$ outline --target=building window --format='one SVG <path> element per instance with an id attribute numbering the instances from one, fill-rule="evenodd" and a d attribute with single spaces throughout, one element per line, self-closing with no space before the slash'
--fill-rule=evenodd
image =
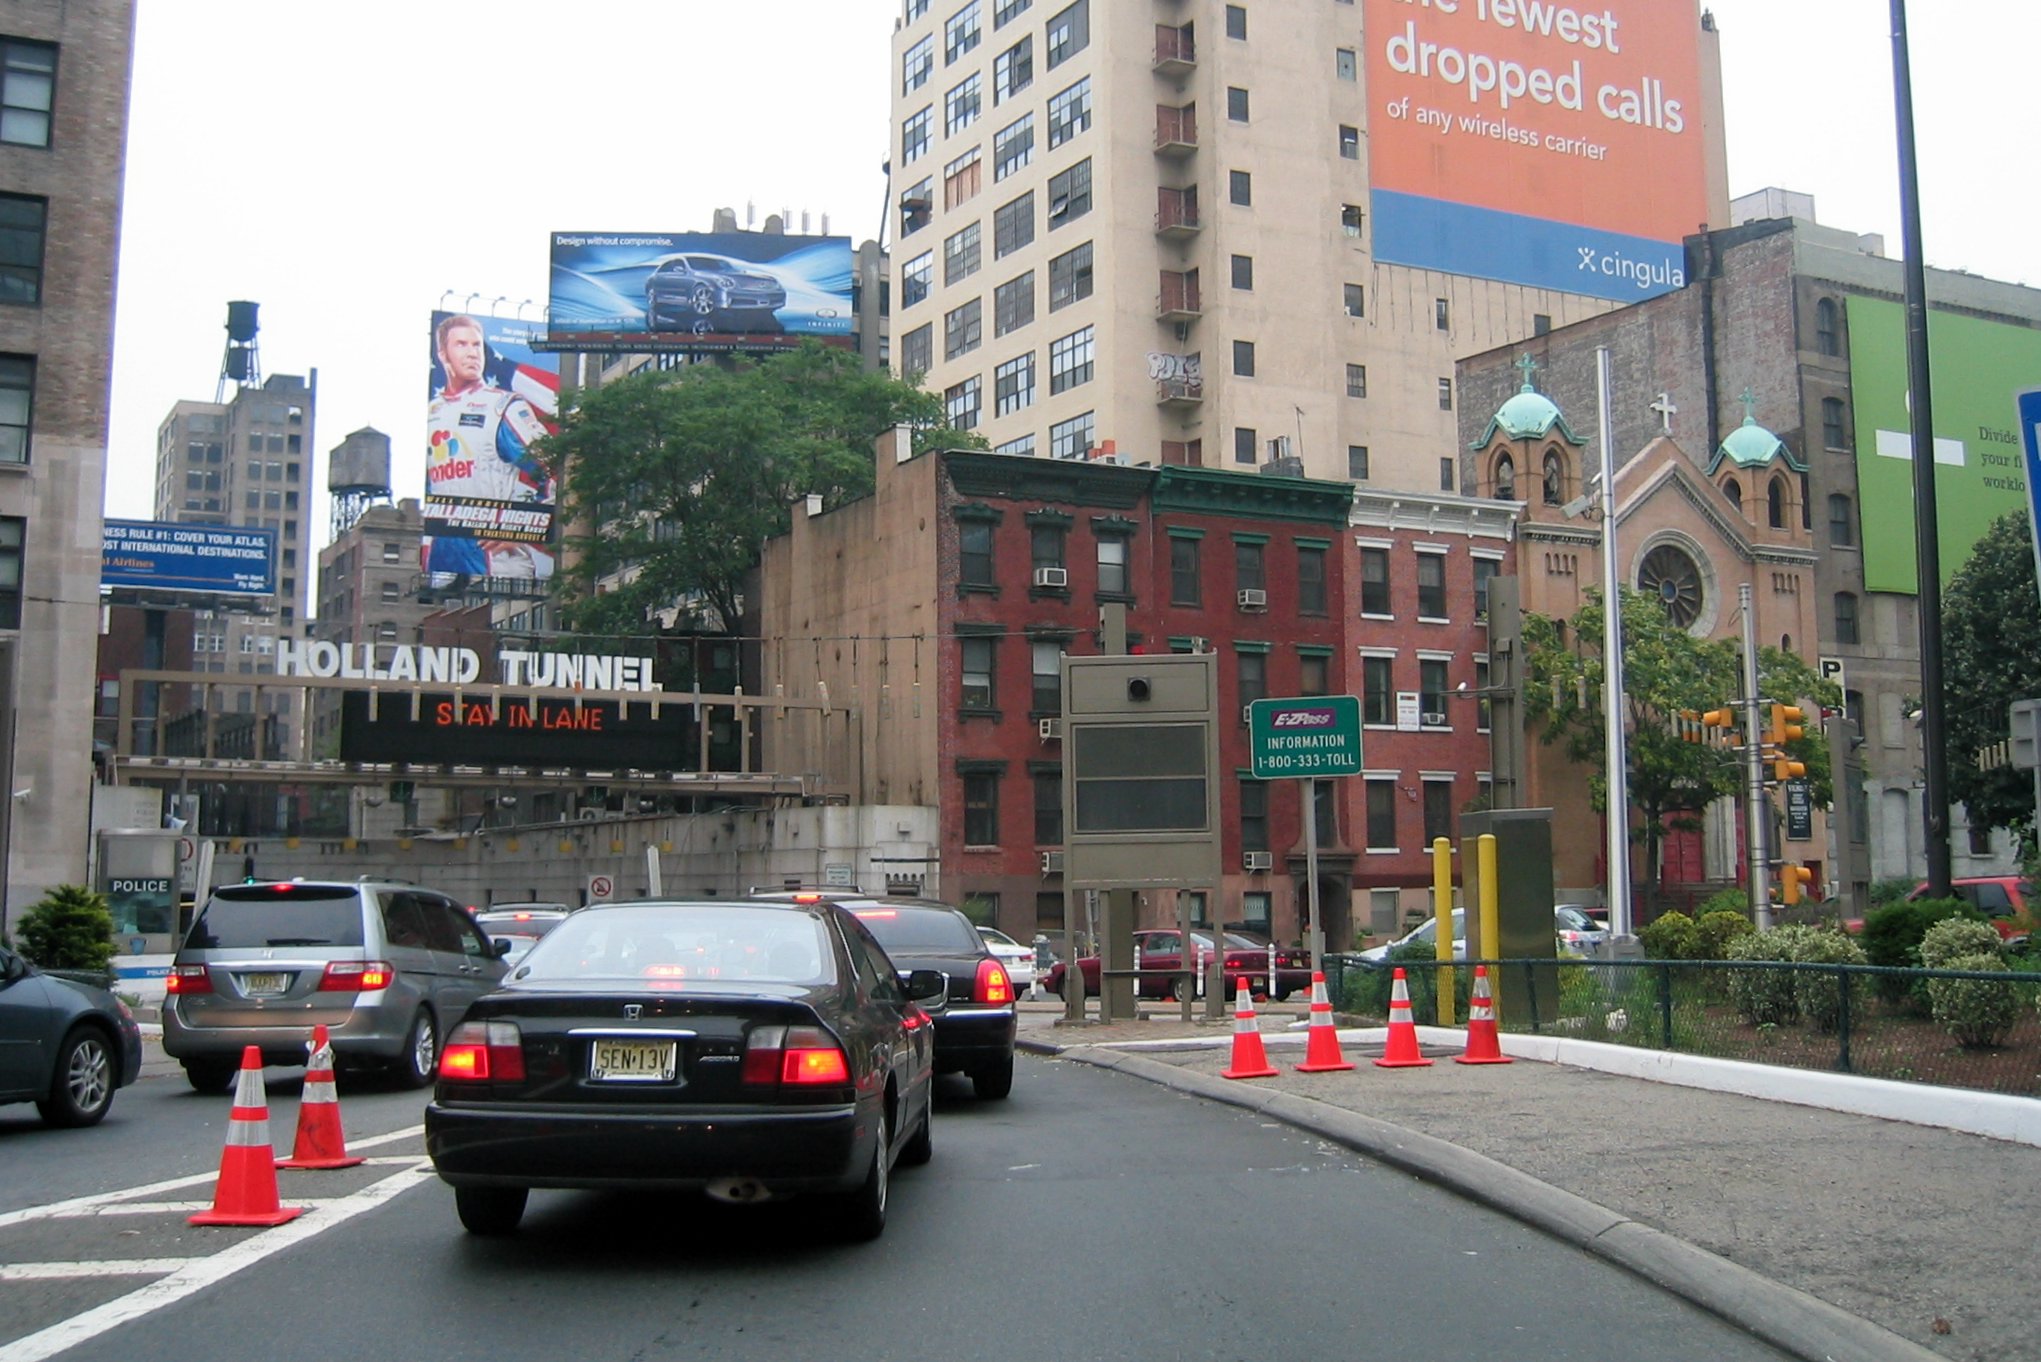
<path id="1" fill-rule="evenodd" d="M 1080 459 L 1086 456 L 1093 443 L 1095 417 L 1092 411 L 1077 416 L 1050 426 L 1050 454 L 1052 458 L 1067 459 Z"/>
<path id="2" fill-rule="evenodd" d="M 1254 428 L 1236 427 L 1234 431 L 1234 455 L 1236 463 L 1255 464 L 1259 461 L 1257 434 Z"/>
<path id="3" fill-rule="evenodd" d="M 1427 778 L 1423 782 L 1424 835 L 1427 848 L 1441 838 L 1452 841 L 1454 837 L 1453 821 L 1453 782 L 1451 778 Z"/>
<path id="4" fill-rule="evenodd" d="M 1347 363 L 1345 367 L 1346 375 L 1346 392 L 1349 397 L 1365 399 L 1367 395 L 1367 370 L 1364 364 Z"/>
<path id="5" fill-rule="evenodd" d="M 1542 497 L 1544 505 L 1555 506 L 1563 505 L 1565 500 L 1565 479 L 1563 461 L 1556 450 L 1548 450 L 1544 456 L 1542 468 Z"/>
<path id="6" fill-rule="evenodd" d="M 1092 120 L 1092 108 L 1089 77 L 1087 77 L 1051 97 L 1048 103 L 1047 124 L 1049 147 L 1054 150 L 1090 128 Z"/>
<path id="7" fill-rule="evenodd" d="M 1235 339 L 1232 343 L 1233 371 L 1236 376 L 1255 376 L 1255 346 L 1253 342 Z"/>
<path id="8" fill-rule="evenodd" d="M 1441 377 L 1437 381 L 1439 410 L 1450 412 L 1453 408 L 1453 379 Z"/>
<path id="9" fill-rule="evenodd" d="M 1824 447 L 1833 450 L 1844 450 L 1848 448 L 1843 401 L 1835 397 L 1824 397 L 1821 402 Z"/>
<path id="10" fill-rule="evenodd" d="M 1032 82 L 1032 35 L 1027 35 L 997 56 L 994 65 L 994 93 L 995 105 L 1027 88 Z"/>
<path id="11" fill-rule="evenodd" d="M 945 359 L 955 359 L 976 349 L 982 341 L 982 299 L 973 299 L 945 315 Z"/>
<path id="12" fill-rule="evenodd" d="M 1034 196 L 1031 190 L 997 209 L 994 214 L 995 238 L 995 259 L 1003 257 L 1032 243 L 1035 237 L 1034 218 Z"/>
<path id="13" fill-rule="evenodd" d="M 1850 501 L 1848 496 L 1841 494 L 1831 494 L 1828 498 L 1829 539 L 1832 546 L 1843 547 L 1853 547 L 1855 543 Z"/>
<path id="14" fill-rule="evenodd" d="M 1494 495 L 1496 499 L 1515 500 L 1515 470 L 1513 457 L 1506 452 L 1498 455 L 1494 467 Z"/>
<path id="15" fill-rule="evenodd" d="M 974 74 L 948 91 L 945 98 L 946 135 L 954 135 L 975 121 L 981 110 L 982 77 L 978 74 Z"/>
<path id="16" fill-rule="evenodd" d="M 0 302 L 34 304 L 40 302 L 45 224 L 47 201 L 43 198 L 11 194 L 0 194 Z"/>
<path id="17" fill-rule="evenodd" d="M 933 69 L 933 35 L 929 35 L 912 45 L 903 55 L 903 95 L 911 93 L 925 85 L 931 77 Z"/>
<path id="18" fill-rule="evenodd" d="M 36 362 L 31 356 L 0 355 L 0 463 L 20 464 L 28 462 Z M 194 477 L 204 478 L 203 473 L 192 473 Z"/>
<path id="19" fill-rule="evenodd" d="M 1230 170 L 1229 175 L 1229 200 L 1232 204 L 1240 206 L 1252 206 L 1252 172 L 1241 170 Z"/>
<path id="20" fill-rule="evenodd" d="M 995 371 L 995 416 L 1005 416 L 1031 405 L 1035 395 L 1034 352 L 1030 350 L 998 366 Z"/>
<path id="21" fill-rule="evenodd" d="M 1330 658 L 1324 654 L 1312 653 L 1300 656 L 1298 692 L 1301 696 L 1322 696 L 1330 693 Z"/>
<path id="22" fill-rule="evenodd" d="M 981 232 L 979 223 L 975 222 L 946 238 L 944 244 L 945 284 L 952 285 L 976 273 L 981 265 Z"/>
<path id="23" fill-rule="evenodd" d="M 995 181 L 1002 180 L 1030 162 L 1034 145 L 1033 115 L 1031 111 L 994 135 L 994 161 Z"/>
<path id="24" fill-rule="evenodd" d="M 1060 770 L 1036 771 L 1033 775 L 1034 805 L 1034 833 L 1036 846 L 1060 846 L 1063 842 L 1062 780 Z"/>
<path id="25" fill-rule="evenodd" d="M 11 39 L 0 42 L 0 143 L 47 148 L 50 142 L 56 48 L 48 44 Z"/>
<path id="26" fill-rule="evenodd" d="M 998 286 L 995 289 L 995 336 L 1001 336 L 1028 324 L 1034 319 L 1035 299 L 1034 275 L 1031 270 Z"/>
<path id="27" fill-rule="evenodd" d="M 1767 522 L 1769 528 L 1782 529 L 1786 527 L 1786 494 L 1784 480 L 1775 476 L 1769 481 L 1766 494 L 1767 500 Z"/>
<path id="28" fill-rule="evenodd" d="M 1236 674 L 1239 703 L 1244 707 L 1257 700 L 1267 698 L 1267 657 L 1265 653 L 1244 651 L 1236 653 Z"/>
<path id="29" fill-rule="evenodd" d="M 1365 286 L 1358 283 L 1348 282 L 1343 285 L 1343 306 L 1347 315 L 1356 318 L 1365 317 Z"/>
<path id="30" fill-rule="evenodd" d="M 1035 452 L 1035 436 L 1030 433 L 994 446 L 993 453 L 1019 457 L 1033 457 Z"/>
<path id="31" fill-rule="evenodd" d="M 912 306 L 928 297 L 932 286 L 933 252 L 926 252 L 906 262 L 901 271 L 901 294 L 903 307 Z"/>
<path id="32" fill-rule="evenodd" d="M 1821 356 L 1840 356 L 1839 312 L 1836 302 L 1831 298 L 1824 297 L 1818 300 L 1816 308 L 1816 333 L 1817 351 Z"/>
<path id="33" fill-rule="evenodd" d="M 1444 620 L 1447 616 L 1444 554 L 1422 553 L 1417 556 L 1418 614 L 1423 619 Z"/>
<path id="34" fill-rule="evenodd" d="M 0 628 L 19 629 L 21 624 L 23 565 L 26 520 L 19 517 L 0 517 Z"/>
<path id="35" fill-rule="evenodd" d="M 1247 14 L 1244 6 L 1229 4 L 1225 6 L 1225 23 L 1226 35 L 1229 39 L 1242 40 L 1247 39 Z"/>
<path id="36" fill-rule="evenodd" d="M 1050 369 L 1051 393 L 1056 394 L 1090 381 L 1094 372 L 1094 327 L 1087 327 L 1051 342 L 1050 349 Z"/>
<path id="37" fill-rule="evenodd" d="M 1299 546 L 1297 562 L 1298 596 L 1297 608 L 1300 614 L 1323 615 L 1327 612 L 1326 549 L 1314 546 Z"/>
<path id="38" fill-rule="evenodd" d="M 1500 572 L 1500 562 L 1494 559 L 1475 556 L 1472 560 L 1475 616 L 1479 620 L 1485 620 L 1488 615 L 1489 589 L 1490 583 Z"/>
<path id="39" fill-rule="evenodd" d="M 1359 160 L 1359 136 L 1358 129 L 1351 125 L 1338 125 L 1338 154 L 1342 159 Z"/>
<path id="40" fill-rule="evenodd" d="M 1091 160 L 1086 158 L 1050 179 L 1048 185 L 1048 209 L 1049 229 L 1053 231 L 1087 214 L 1091 206 Z"/>
<path id="41" fill-rule="evenodd" d="M 974 375 L 945 390 L 945 409 L 950 428 L 961 431 L 973 429 L 980 423 L 982 388 L 981 379 Z"/>
<path id="42" fill-rule="evenodd" d="M 970 771 L 963 774 L 964 796 L 964 842 L 970 846 L 993 847 L 999 845 L 998 778 L 996 772 Z"/>
<path id="43" fill-rule="evenodd" d="M 1833 598 L 1836 641 L 1840 644 L 1857 646 L 1860 642 L 1858 620 L 1858 604 L 1856 595 L 1849 592 L 1838 592 Z"/>
<path id="44" fill-rule="evenodd" d="M 1031 645 L 1032 678 L 1031 711 L 1037 716 L 1061 714 L 1062 706 L 1060 664 L 1063 651 L 1061 643 L 1050 640 L 1036 640 Z"/>
<path id="45" fill-rule="evenodd" d="M 964 586 L 980 588 L 994 587 L 994 525 L 983 521 L 965 521 L 959 525 L 959 583 Z"/>
<path id="46" fill-rule="evenodd" d="M 927 152 L 931 141 L 933 105 L 923 108 L 902 122 L 902 163 L 903 167 L 913 162 Z"/>
<path id="47" fill-rule="evenodd" d="M 1391 604 L 1388 549 L 1381 547 L 1362 547 L 1361 552 L 1361 611 L 1363 615 L 1387 617 L 1391 615 Z"/>
<path id="48" fill-rule="evenodd" d="M 1239 794 L 1241 848 L 1245 850 L 1269 850 L 1268 817 L 1268 782 L 1248 779 L 1240 781 Z"/>
<path id="49" fill-rule="evenodd" d="M 1254 590 L 1267 591 L 1264 545 L 1258 541 L 1235 541 L 1235 590 Z"/>
<path id="50" fill-rule="evenodd" d="M 1477 699 L 1477 731 L 1484 733 L 1491 732 L 1491 697 L 1485 693 L 1490 689 L 1492 675 L 1489 661 L 1485 658 L 1477 658 L 1475 662 L 1475 688 L 1480 694 Z"/>
<path id="51" fill-rule="evenodd" d="M 1371 778 L 1366 778 L 1367 837 L 1368 849 L 1372 851 L 1392 851 L 1396 849 L 1395 782 L 1393 778 Z"/>
<path id="52" fill-rule="evenodd" d="M 1052 70 L 1074 56 L 1089 44 L 1089 0 L 1077 0 L 1073 4 L 1049 18 L 1046 25 L 1047 68 Z"/>
<path id="53" fill-rule="evenodd" d="M 908 332 L 902 337 L 900 345 L 900 372 L 904 378 L 926 374 L 932 365 L 932 325 L 925 324 Z"/>
<path id="54" fill-rule="evenodd" d="M 964 710 L 989 710 L 995 705 L 995 679 L 996 640 L 988 637 L 966 637 L 961 642 L 961 682 L 960 704 Z"/>
<path id="55" fill-rule="evenodd" d="M 1439 462 L 1440 474 L 1440 490 L 1449 492 L 1454 490 L 1455 476 L 1455 460 L 1450 457 L 1441 457 Z"/>
<path id="56" fill-rule="evenodd" d="M 1357 82 L 1357 54 L 1355 49 L 1339 48 L 1335 52 L 1336 79 L 1346 82 Z"/>
<path id="57" fill-rule="evenodd" d="M 975 147 L 946 164 L 943 175 L 945 210 L 954 209 L 976 197 L 982 186 L 982 171 L 979 149 Z"/>
<path id="58" fill-rule="evenodd" d="M 1127 566 L 1129 544 L 1125 535 L 1100 535 L 1096 542 L 1096 555 L 1099 593 L 1126 596 L 1130 591 Z"/>
<path id="59" fill-rule="evenodd" d="M 1364 213 L 1362 208 L 1356 205 L 1342 205 L 1341 220 L 1343 234 L 1356 239 L 1362 235 L 1364 220 Z"/>
<path id="60" fill-rule="evenodd" d="M 1364 724 L 1389 725 L 1394 722 L 1394 695 L 1392 673 L 1393 659 L 1388 656 L 1371 656 L 1362 657 L 1362 704 Z"/>
<path id="61" fill-rule="evenodd" d="M 1442 659 L 1419 659 L 1419 674 L 1421 722 L 1426 727 L 1446 726 L 1448 721 L 1446 710 L 1448 663 Z"/>
<path id="62" fill-rule="evenodd" d="M 1032 5 L 1032 0 L 998 0 L 994 13 L 994 24 L 995 30 L 1003 26 L 1028 9 Z"/>
<path id="63" fill-rule="evenodd" d="M 1244 123 L 1250 121 L 1249 92 L 1243 87 L 1228 87 L 1226 93 L 1227 115 L 1229 120 Z"/>
<path id="64" fill-rule="evenodd" d="M 1079 300 L 1090 297 L 1093 290 L 1093 243 L 1086 243 L 1051 260 L 1049 266 L 1049 309 L 1052 313 Z"/>
<path id="65" fill-rule="evenodd" d="M 1202 605 L 1201 576 L 1201 545 L 1200 540 L 1186 536 L 1172 536 L 1170 540 L 1171 605 L 1195 607 Z"/>
<path id="66" fill-rule="evenodd" d="M 951 64 L 978 45 L 982 36 L 980 22 L 980 0 L 971 1 L 950 17 L 945 24 L 945 65 Z"/>
<path id="67" fill-rule="evenodd" d="M 1356 481 L 1366 481 L 1369 477 L 1369 447 L 1365 445 L 1348 445 L 1347 451 L 1349 478 Z"/>
<path id="68" fill-rule="evenodd" d="M 901 223 L 901 235 L 909 235 L 927 226 L 932 219 L 933 211 L 933 180 L 926 177 L 902 193 L 900 201 Z"/>

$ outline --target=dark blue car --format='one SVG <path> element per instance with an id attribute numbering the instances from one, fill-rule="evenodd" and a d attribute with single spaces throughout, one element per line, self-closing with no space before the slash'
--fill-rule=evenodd
<path id="1" fill-rule="evenodd" d="M 44 973 L 13 952 L 0 947 L 0 1103 L 34 1101 L 45 1121 L 56 1126 L 89 1126 L 102 1120 L 110 1108 L 115 1090 L 138 1077 L 143 1056 L 139 1026 L 126 1004 L 106 989 Z"/>

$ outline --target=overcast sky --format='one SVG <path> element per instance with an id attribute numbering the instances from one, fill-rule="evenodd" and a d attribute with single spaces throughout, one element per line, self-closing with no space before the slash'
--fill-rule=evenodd
<path id="1" fill-rule="evenodd" d="M 418 0 L 139 0 L 114 372 L 108 515 L 149 516 L 156 428 L 174 400 L 214 396 L 229 299 L 260 302 L 264 373 L 318 373 L 317 479 L 323 488 L 326 452 L 363 425 L 391 434 L 396 495 L 419 495 L 430 311 L 441 305 L 537 315 L 546 288 L 548 232 L 557 230 L 702 231 L 716 206 L 809 214 L 858 241 L 878 235 L 884 207 L 891 31 L 899 0 L 545 0 L 455 4 Z M 1824 224 L 1883 235 L 1895 257 L 1900 244 L 1888 0 L 1712 0 L 1722 40 L 1732 194 L 1778 185 L 1814 194 Z M 2039 284 L 2032 60 L 2041 43 L 2041 9 L 2028 0 L 1914 0 L 1911 38 L 1927 258 L 1932 265 Z M 310 530 L 316 544 L 328 538 L 323 503 Z"/>

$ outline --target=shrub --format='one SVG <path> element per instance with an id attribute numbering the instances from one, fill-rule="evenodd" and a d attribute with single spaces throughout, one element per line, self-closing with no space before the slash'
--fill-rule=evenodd
<path id="1" fill-rule="evenodd" d="M 1865 920 L 1862 942 L 1869 964 L 1898 968 L 1918 968 L 1922 964 L 1919 948 L 1926 931 L 1938 922 L 1954 918 L 1978 921 L 1975 910 L 1961 899 L 1898 901 L 1872 910 Z M 1911 999 L 1922 1012 L 1929 1010 L 1926 998 L 1915 982 L 1900 976 L 1884 976 L 1875 981 L 1877 994 L 1888 1003 Z"/>
<path id="2" fill-rule="evenodd" d="M 1959 918 L 1947 918 L 1935 923 L 1924 932 L 1917 949 L 1919 964 L 1930 969 L 1948 969 L 1959 968 L 1953 962 L 1959 959 L 1982 956 L 2001 957 L 2001 939 L 1996 930 L 1987 923 Z"/>
<path id="3" fill-rule="evenodd" d="M 1920 881 L 1914 876 L 1897 876 L 1878 879 L 1871 884 L 1869 894 L 1871 904 L 1876 907 L 1900 901 L 1913 892 Z"/>
<path id="4" fill-rule="evenodd" d="M 1807 969 L 1793 972 L 1794 999 L 1801 1015 L 1826 1034 L 1837 1030 L 1845 989 L 1852 1012 L 1861 1015 L 1864 976 Z M 1808 926 L 1797 931 L 1788 943 L 1791 961 L 1809 965 L 1832 964 L 1864 965 L 1867 959 L 1861 945 L 1840 930 Z"/>
<path id="5" fill-rule="evenodd" d="M 1799 1013 L 1792 971 L 1754 968 L 1729 970 L 1729 995 L 1741 1019 L 1752 1025 L 1777 1025 L 1798 1021 Z M 1792 958 L 1793 934 L 1806 929 L 1795 927 L 1785 927 L 1765 932 L 1755 932 L 1735 938 L 1727 946 L 1725 958 L 1730 961 L 1785 961 Z"/>
<path id="6" fill-rule="evenodd" d="M 1965 1048 L 1994 1047 L 2002 1042 L 2015 1022 L 2019 1003 L 2012 983 L 1981 979 L 1928 978 L 1925 982 L 1933 1017 Z M 2007 967 L 1994 948 L 1993 953 L 1954 957 L 1936 968 L 1978 972 L 2005 972 Z"/>
<path id="7" fill-rule="evenodd" d="M 1714 912 L 1733 912 L 1748 918 L 1748 895 L 1742 888 L 1731 888 L 1716 893 L 1696 906 L 1693 916 L 1699 920 Z"/>
<path id="8" fill-rule="evenodd" d="M 106 972 L 114 953 L 112 917 L 104 897 L 84 885 L 58 885 L 27 910 L 18 922 L 22 954 L 41 968 Z"/>
<path id="9" fill-rule="evenodd" d="M 1419 943 L 1393 948 L 1377 967 L 1348 967 L 1342 986 L 1342 1009 L 1358 1016 L 1387 1019 L 1393 984 L 1393 968 L 1404 966 L 1414 1022 L 1423 1025 L 1436 1024 L 1437 965 L 1433 947 Z M 1471 990 L 1472 966 L 1457 964 L 1455 968 L 1456 1020 L 1464 1022 Z"/>
<path id="10" fill-rule="evenodd" d="M 1675 910 L 1665 913 L 1644 926 L 1639 932 L 1639 938 L 1648 958 L 1656 960 L 1685 960 L 1695 958 L 1700 939 L 1696 922 L 1684 913 Z"/>
<path id="11" fill-rule="evenodd" d="M 1732 909 L 1717 909 L 1703 912 L 1696 922 L 1698 954 L 1696 958 L 1711 960 L 1724 960 L 1730 941 L 1756 931 L 1755 927 L 1740 906 Z M 1713 902 L 1730 896 L 1720 895 Z M 1737 894 L 1739 901 L 1744 896 Z"/>

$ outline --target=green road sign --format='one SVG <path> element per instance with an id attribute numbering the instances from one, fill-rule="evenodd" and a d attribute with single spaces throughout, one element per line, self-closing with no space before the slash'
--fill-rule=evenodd
<path id="1" fill-rule="evenodd" d="M 1259 779 L 1350 776 L 1362 771 L 1362 728 L 1360 700 L 1353 695 L 1256 700 L 1249 704 L 1250 756 L 1251 774 Z"/>

